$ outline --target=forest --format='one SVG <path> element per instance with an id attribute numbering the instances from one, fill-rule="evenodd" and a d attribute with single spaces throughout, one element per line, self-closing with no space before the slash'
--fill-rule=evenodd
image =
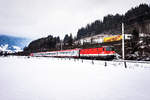
<path id="1" fill-rule="evenodd" d="M 28 46 L 29 47 L 25 47 L 24 49 L 24 52 L 28 54 L 28 53 L 35 52 L 47 51 L 60 50 L 61 49 L 61 45 L 67 46 L 71 46 L 73 42 L 72 34 L 68 35 L 69 34 L 66 34 L 63 40 L 64 41 L 60 40 L 60 39 L 59 35 L 58 37 L 54 37 L 51 35 L 50 35 L 46 37 L 35 40 L 31 42 Z"/>
<path id="2" fill-rule="evenodd" d="M 91 23 L 86 25 L 86 26 L 79 29 L 77 33 L 77 39 L 79 39 L 90 36 L 98 34 L 107 33 L 112 34 L 116 34 L 121 32 L 121 23 L 124 22 L 126 27 L 127 26 L 135 23 L 141 23 L 147 20 L 150 20 L 150 6 L 146 4 L 140 4 L 140 5 L 134 8 L 132 8 L 129 10 L 123 15 L 118 14 L 114 15 L 110 15 L 110 14 L 104 17 L 103 20 L 97 20 Z"/>

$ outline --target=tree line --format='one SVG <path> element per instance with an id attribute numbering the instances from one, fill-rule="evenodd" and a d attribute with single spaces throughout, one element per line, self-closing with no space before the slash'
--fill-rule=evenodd
<path id="1" fill-rule="evenodd" d="M 111 34 L 121 32 L 121 23 L 124 22 L 126 26 L 129 25 L 136 23 L 134 22 L 140 23 L 146 20 L 149 20 L 150 18 L 150 6 L 146 4 L 140 4 L 140 5 L 134 8 L 132 8 L 129 10 L 123 15 L 118 14 L 114 15 L 110 15 L 110 14 L 104 17 L 103 20 L 97 20 L 91 23 L 86 25 L 86 26 L 79 29 L 77 33 L 77 39 L 79 39 L 90 36 L 98 34 L 106 33 L 110 33 Z"/>
<path id="2" fill-rule="evenodd" d="M 31 42 L 28 46 L 29 47 L 25 47 L 24 49 L 24 52 L 28 54 L 32 52 L 40 52 L 45 51 L 60 50 L 61 49 L 61 45 L 67 46 L 71 46 L 73 42 L 73 39 L 72 34 L 68 35 L 67 33 L 62 41 L 61 39 L 60 41 L 60 37 L 58 36 L 59 37 L 55 37 L 51 35 L 50 35 L 46 37 L 35 40 Z"/>

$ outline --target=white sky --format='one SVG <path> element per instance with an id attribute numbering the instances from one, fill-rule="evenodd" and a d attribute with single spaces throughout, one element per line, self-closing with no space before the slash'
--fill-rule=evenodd
<path id="1" fill-rule="evenodd" d="M 93 22 L 98 19 L 102 19 L 105 15 L 110 14 L 117 14 L 115 13 L 123 14 L 132 7 L 134 7 L 140 4 L 141 3 L 145 3 L 150 4 L 150 0 L 0 0 L 0 33 L 3 34 L 7 34 L 11 35 L 27 37 L 32 38 L 37 38 L 45 36 L 50 35 L 50 34 L 55 36 L 59 35 L 62 39 L 66 33 L 67 34 L 71 33 L 74 35 L 76 35 L 79 28 L 85 26 L 89 23 Z"/>

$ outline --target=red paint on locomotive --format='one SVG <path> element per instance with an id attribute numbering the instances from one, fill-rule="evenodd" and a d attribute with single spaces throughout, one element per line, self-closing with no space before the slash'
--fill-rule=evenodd
<path id="1" fill-rule="evenodd" d="M 108 48 L 110 48 L 110 47 L 99 47 L 99 48 L 80 49 L 80 54 L 82 55 L 82 54 L 87 54 L 88 55 L 88 54 L 106 54 L 107 55 L 107 54 L 115 54 L 115 51 L 112 50 L 112 49 L 108 49 Z M 108 49 L 108 50 L 107 49 Z"/>

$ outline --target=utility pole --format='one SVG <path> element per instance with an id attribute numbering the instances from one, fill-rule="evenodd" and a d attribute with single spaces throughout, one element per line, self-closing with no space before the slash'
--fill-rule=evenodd
<path id="1" fill-rule="evenodd" d="M 125 57 L 125 48 L 124 44 L 125 40 L 124 31 L 124 23 L 122 23 L 122 58 L 124 61 Z"/>

